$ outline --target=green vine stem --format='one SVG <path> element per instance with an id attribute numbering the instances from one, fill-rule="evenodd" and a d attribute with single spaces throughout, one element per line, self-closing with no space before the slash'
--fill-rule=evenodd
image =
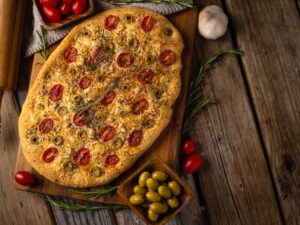
<path id="1" fill-rule="evenodd" d="M 48 57 L 47 54 L 48 44 L 45 38 L 44 30 L 42 26 L 40 26 L 40 30 L 36 30 L 37 35 L 38 34 L 40 41 L 40 45 L 42 49 L 39 53 L 41 55 L 44 60 L 45 61 L 46 61 Z"/>

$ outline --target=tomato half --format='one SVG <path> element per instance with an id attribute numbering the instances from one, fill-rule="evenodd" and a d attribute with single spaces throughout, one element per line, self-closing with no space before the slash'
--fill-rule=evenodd
<path id="1" fill-rule="evenodd" d="M 75 14 L 79 14 L 83 13 L 87 6 L 87 0 L 76 0 L 73 2 L 72 9 Z"/>
<path id="2" fill-rule="evenodd" d="M 47 163 L 51 163 L 58 155 L 58 149 L 54 147 L 49 147 L 51 148 L 46 149 L 43 154 L 42 157 L 43 161 Z"/>
<path id="3" fill-rule="evenodd" d="M 38 128 L 40 132 L 44 134 L 49 133 L 52 129 L 54 125 L 54 123 L 52 119 L 48 118 L 47 118 L 43 120 L 42 121 L 39 125 Z"/>
<path id="4" fill-rule="evenodd" d="M 186 155 L 190 155 L 194 153 L 195 153 L 196 148 L 196 144 L 193 140 L 189 139 L 188 139 L 184 141 L 183 148 L 183 153 Z"/>
<path id="5" fill-rule="evenodd" d="M 133 59 L 129 53 L 124 53 L 126 52 L 119 54 L 117 58 L 117 63 L 119 67 L 123 67 L 124 68 L 128 67 L 133 63 Z"/>
<path id="6" fill-rule="evenodd" d="M 132 105 L 132 112 L 134 115 L 138 115 L 143 113 L 143 112 L 147 110 L 148 106 L 149 105 L 147 100 L 145 99 L 141 99 L 137 101 Z"/>
<path id="7" fill-rule="evenodd" d="M 112 90 L 108 91 L 104 97 L 101 102 L 101 105 L 107 106 L 113 102 L 116 96 L 116 92 Z"/>
<path id="8" fill-rule="evenodd" d="M 86 76 L 82 77 L 79 83 L 79 85 L 82 90 L 86 89 L 91 85 L 92 81 L 92 79 Z"/>
<path id="9" fill-rule="evenodd" d="M 111 166 L 117 164 L 119 161 L 119 157 L 116 155 L 110 155 L 106 157 L 105 164 L 106 168 L 108 166 Z"/>
<path id="10" fill-rule="evenodd" d="M 75 126 L 76 126 L 80 127 L 85 125 L 91 122 L 93 118 L 93 113 L 90 111 L 86 111 L 82 112 L 75 112 L 72 118 L 72 120 Z"/>
<path id="11" fill-rule="evenodd" d="M 137 79 L 140 83 L 144 84 L 148 84 L 151 83 L 154 77 L 154 73 L 153 70 L 149 69 L 140 69 L 138 75 Z"/>
<path id="12" fill-rule="evenodd" d="M 49 22 L 59 22 L 62 18 L 62 17 L 61 13 L 59 9 L 53 6 L 45 5 L 44 4 L 43 9 L 44 14 Z"/>
<path id="13" fill-rule="evenodd" d="M 141 24 L 141 28 L 142 28 L 144 32 L 150 32 L 153 28 L 155 23 L 155 19 L 151 16 L 145 16 L 142 21 Z"/>
<path id="14" fill-rule="evenodd" d="M 187 173 L 193 173 L 199 169 L 202 165 L 204 160 L 203 161 L 203 157 L 197 154 L 195 154 L 187 157 L 183 163 L 183 165 L 182 167 L 184 172 Z"/>
<path id="15" fill-rule="evenodd" d="M 135 130 L 131 132 L 129 137 L 128 139 L 128 143 L 130 147 L 136 147 L 141 144 L 141 143 L 143 139 L 143 131 L 141 130 Z"/>
<path id="16" fill-rule="evenodd" d="M 86 148 L 83 147 L 81 148 L 75 152 L 75 153 L 73 157 L 73 158 L 76 164 L 80 166 L 85 166 L 89 163 L 91 155 L 90 157 L 90 150 Z"/>
<path id="17" fill-rule="evenodd" d="M 171 65 L 175 62 L 177 58 L 175 53 L 171 50 L 166 50 L 162 52 L 159 57 L 160 63 L 166 66 L 170 66 Z"/>
<path id="18" fill-rule="evenodd" d="M 35 179 L 33 175 L 30 173 L 26 171 L 18 171 L 15 175 L 15 181 L 19 184 L 24 185 L 22 186 L 33 185 L 35 183 Z"/>
<path id="19" fill-rule="evenodd" d="M 75 62 L 77 60 L 78 50 L 74 47 L 71 46 L 67 48 L 64 53 L 64 58 L 65 62 L 70 63 Z"/>
<path id="20" fill-rule="evenodd" d="M 105 126 L 105 127 L 101 129 L 100 134 L 100 138 L 105 142 L 106 142 L 114 138 L 116 132 L 115 128 L 109 125 Z"/>
<path id="21" fill-rule="evenodd" d="M 120 21 L 118 17 L 111 15 L 109 15 L 105 20 L 104 24 L 106 29 L 110 31 L 111 31 L 117 28 L 118 25 Z"/>
<path id="22" fill-rule="evenodd" d="M 61 100 L 61 99 L 63 95 L 63 91 L 64 89 L 62 85 L 58 84 L 54 85 L 53 85 L 50 90 L 48 94 L 48 95 L 51 100 L 56 102 L 57 101 Z"/>

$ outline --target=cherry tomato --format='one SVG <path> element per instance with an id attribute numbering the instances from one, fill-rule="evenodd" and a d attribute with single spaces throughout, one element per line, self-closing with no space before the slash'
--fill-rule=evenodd
<path id="1" fill-rule="evenodd" d="M 26 186 L 29 185 L 33 185 L 35 183 L 35 179 L 33 175 L 30 173 L 26 171 L 18 171 L 15 175 L 15 181 L 19 184 Z"/>
<path id="2" fill-rule="evenodd" d="M 182 167 L 184 172 L 187 173 L 193 173 L 199 169 L 203 163 L 203 157 L 197 154 L 195 154 L 187 157 L 183 163 L 183 165 Z"/>
<path id="3" fill-rule="evenodd" d="M 135 147 L 141 144 L 141 143 L 143 139 L 143 131 L 141 130 L 135 130 L 131 132 L 129 137 L 128 139 L 128 143 L 130 147 Z"/>
<path id="4" fill-rule="evenodd" d="M 43 154 L 42 157 L 43 161 L 47 163 L 51 163 L 58 155 L 58 149 L 54 147 L 49 147 L 51 148 L 46 149 Z"/>
<path id="5" fill-rule="evenodd" d="M 72 4 L 74 0 L 63 0 L 61 1 L 68 4 Z"/>
<path id="6" fill-rule="evenodd" d="M 109 141 L 110 140 L 114 137 L 116 132 L 115 128 L 109 125 L 108 125 L 103 128 L 102 129 L 100 132 L 100 138 L 105 142 Z"/>
<path id="7" fill-rule="evenodd" d="M 40 123 L 38 127 L 40 132 L 44 134 L 48 133 L 52 130 L 54 123 L 52 119 L 48 118 L 45 119 Z"/>
<path id="8" fill-rule="evenodd" d="M 110 31 L 111 31 L 117 28 L 118 25 L 120 21 L 118 17 L 111 15 L 109 15 L 105 20 L 104 24 L 106 29 Z"/>
<path id="9" fill-rule="evenodd" d="M 60 10 L 63 15 L 68 15 L 72 13 L 72 5 L 64 2 L 61 2 L 59 6 Z"/>
<path id="10" fill-rule="evenodd" d="M 59 0 L 40 0 L 40 3 L 44 6 L 56 6 L 58 4 Z"/>
<path id="11" fill-rule="evenodd" d="M 150 32 L 153 28 L 155 23 L 155 19 L 153 17 L 149 16 L 145 16 L 142 21 L 141 24 L 141 28 L 142 28 L 144 32 Z"/>
<path id="12" fill-rule="evenodd" d="M 190 155 L 194 153 L 195 153 L 196 148 L 196 144 L 193 140 L 189 139 L 188 139 L 184 141 L 183 148 L 183 153 L 186 155 Z"/>
<path id="13" fill-rule="evenodd" d="M 65 62 L 70 63 L 75 62 L 77 60 L 78 50 L 74 47 L 71 46 L 67 48 L 64 53 L 64 58 Z"/>
<path id="14" fill-rule="evenodd" d="M 44 5 L 43 7 L 43 11 L 46 17 L 49 22 L 59 22 L 61 20 L 62 16 L 60 10 L 57 8 L 52 6 Z"/>
<path id="15" fill-rule="evenodd" d="M 85 166 L 89 163 L 91 155 L 90 157 L 90 150 L 86 148 L 83 147 L 81 148 L 75 152 L 75 153 L 73 157 L 73 158 L 76 164 L 80 166 Z"/>
<path id="16" fill-rule="evenodd" d="M 87 1 L 85 0 L 76 0 L 73 2 L 72 9 L 75 14 L 81 14 L 86 9 L 87 5 Z"/>
<path id="17" fill-rule="evenodd" d="M 63 89 L 64 89 L 62 85 L 58 84 L 54 85 L 53 85 L 50 90 L 48 94 L 48 95 L 51 100 L 56 102 L 57 101 L 61 100 L 61 99 L 63 95 Z"/>
<path id="18" fill-rule="evenodd" d="M 86 89 L 91 85 L 92 81 L 92 79 L 86 76 L 82 77 L 79 83 L 79 85 L 82 90 Z"/>
<path id="19" fill-rule="evenodd" d="M 113 102 L 116 96 L 116 92 L 112 90 L 108 91 L 104 97 L 101 102 L 101 105 L 107 106 Z"/>
<path id="20" fill-rule="evenodd" d="M 91 122 L 93 118 L 93 114 L 92 112 L 88 110 L 89 111 L 81 112 L 76 112 L 73 116 L 72 120 L 75 125 L 76 126 L 81 127 L 79 126 L 84 126 L 84 125 L 89 123 Z"/>
<path id="21" fill-rule="evenodd" d="M 105 166 L 108 167 L 106 166 L 111 166 L 117 164 L 119 161 L 119 157 L 116 155 L 111 155 L 107 156 L 107 157 L 105 161 Z"/>
<path id="22" fill-rule="evenodd" d="M 147 111 L 148 105 L 149 105 L 147 100 L 145 99 L 141 99 L 137 101 L 132 105 L 132 113 L 136 115 L 142 114 L 146 109 Z"/>
<path id="23" fill-rule="evenodd" d="M 177 58 L 175 53 L 171 50 L 166 50 L 162 52 L 159 57 L 160 63 L 166 66 L 169 66 L 173 64 L 176 60 L 176 58 Z"/>
<path id="24" fill-rule="evenodd" d="M 144 84 L 148 84 L 151 83 L 154 77 L 154 73 L 153 70 L 149 69 L 140 69 L 139 72 L 137 79 L 140 83 Z"/>
<path id="25" fill-rule="evenodd" d="M 133 61 L 133 59 L 129 53 L 124 53 L 126 52 L 119 54 L 117 58 L 117 63 L 119 67 L 121 67 L 125 68 L 131 65 Z"/>

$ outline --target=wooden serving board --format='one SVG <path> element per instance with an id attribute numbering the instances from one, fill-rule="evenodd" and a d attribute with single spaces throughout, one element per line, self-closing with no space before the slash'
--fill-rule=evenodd
<path id="1" fill-rule="evenodd" d="M 181 72 L 182 82 L 182 87 L 180 95 L 175 104 L 174 109 L 173 117 L 169 125 L 152 146 L 132 167 L 132 168 L 125 172 L 108 186 L 117 186 L 142 164 L 151 159 L 158 159 L 169 164 L 174 168 L 177 164 L 178 160 L 178 154 L 180 142 L 182 125 L 190 75 L 194 40 L 197 20 L 197 12 L 196 8 L 192 8 L 168 17 L 173 24 L 178 28 L 182 35 L 184 40 L 185 46 L 182 56 L 183 67 Z M 61 186 L 50 181 L 39 175 L 26 161 L 20 146 L 17 158 L 16 167 L 16 171 L 22 170 L 26 170 L 33 173 L 37 177 L 38 181 L 36 185 L 28 187 L 14 183 L 16 189 L 21 190 L 57 196 L 62 196 L 84 200 L 116 204 L 125 204 L 116 193 L 110 196 L 106 196 L 97 198 L 88 198 L 84 196 L 70 193 L 67 187 Z M 37 76 L 42 66 L 40 63 L 44 61 L 39 54 L 35 54 L 34 57 L 30 82 L 30 88 Z M 50 49 L 52 52 L 55 46 Z"/>

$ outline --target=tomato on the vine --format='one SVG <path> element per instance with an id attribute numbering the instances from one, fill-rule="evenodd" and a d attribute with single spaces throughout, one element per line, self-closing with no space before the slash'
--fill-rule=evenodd
<path id="1" fill-rule="evenodd" d="M 183 145 L 183 149 L 182 149 L 184 154 L 186 155 L 190 155 L 194 153 L 195 153 L 196 148 L 196 144 L 192 139 L 188 139 L 186 140 L 185 140 Z"/>
<path id="2" fill-rule="evenodd" d="M 58 4 L 59 0 L 40 0 L 40 3 L 44 6 L 56 6 Z"/>
<path id="3" fill-rule="evenodd" d="M 85 0 L 76 0 L 73 2 L 72 9 L 75 14 L 80 14 L 86 9 L 87 5 L 87 1 Z"/>
<path id="4" fill-rule="evenodd" d="M 35 183 L 35 179 L 33 175 L 30 173 L 26 171 L 18 171 L 15 175 L 15 181 L 20 184 L 24 186 L 31 185 L 33 185 Z"/>
<path id="5" fill-rule="evenodd" d="M 72 4 L 64 3 L 66 2 L 61 2 L 59 6 L 60 10 L 63 15 L 68 15 L 72 13 Z"/>
<path id="6" fill-rule="evenodd" d="M 60 21 L 62 17 L 61 14 L 60 10 L 57 8 L 52 6 L 48 6 L 47 5 L 43 6 L 43 11 L 46 17 L 49 21 L 50 22 L 56 22 Z"/>
<path id="7" fill-rule="evenodd" d="M 183 163 L 182 168 L 185 174 L 186 173 L 193 173 L 199 169 L 202 165 L 204 160 L 202 156 L 197 154 L 193 154 L 193 155 L 188 156 Z"/>

